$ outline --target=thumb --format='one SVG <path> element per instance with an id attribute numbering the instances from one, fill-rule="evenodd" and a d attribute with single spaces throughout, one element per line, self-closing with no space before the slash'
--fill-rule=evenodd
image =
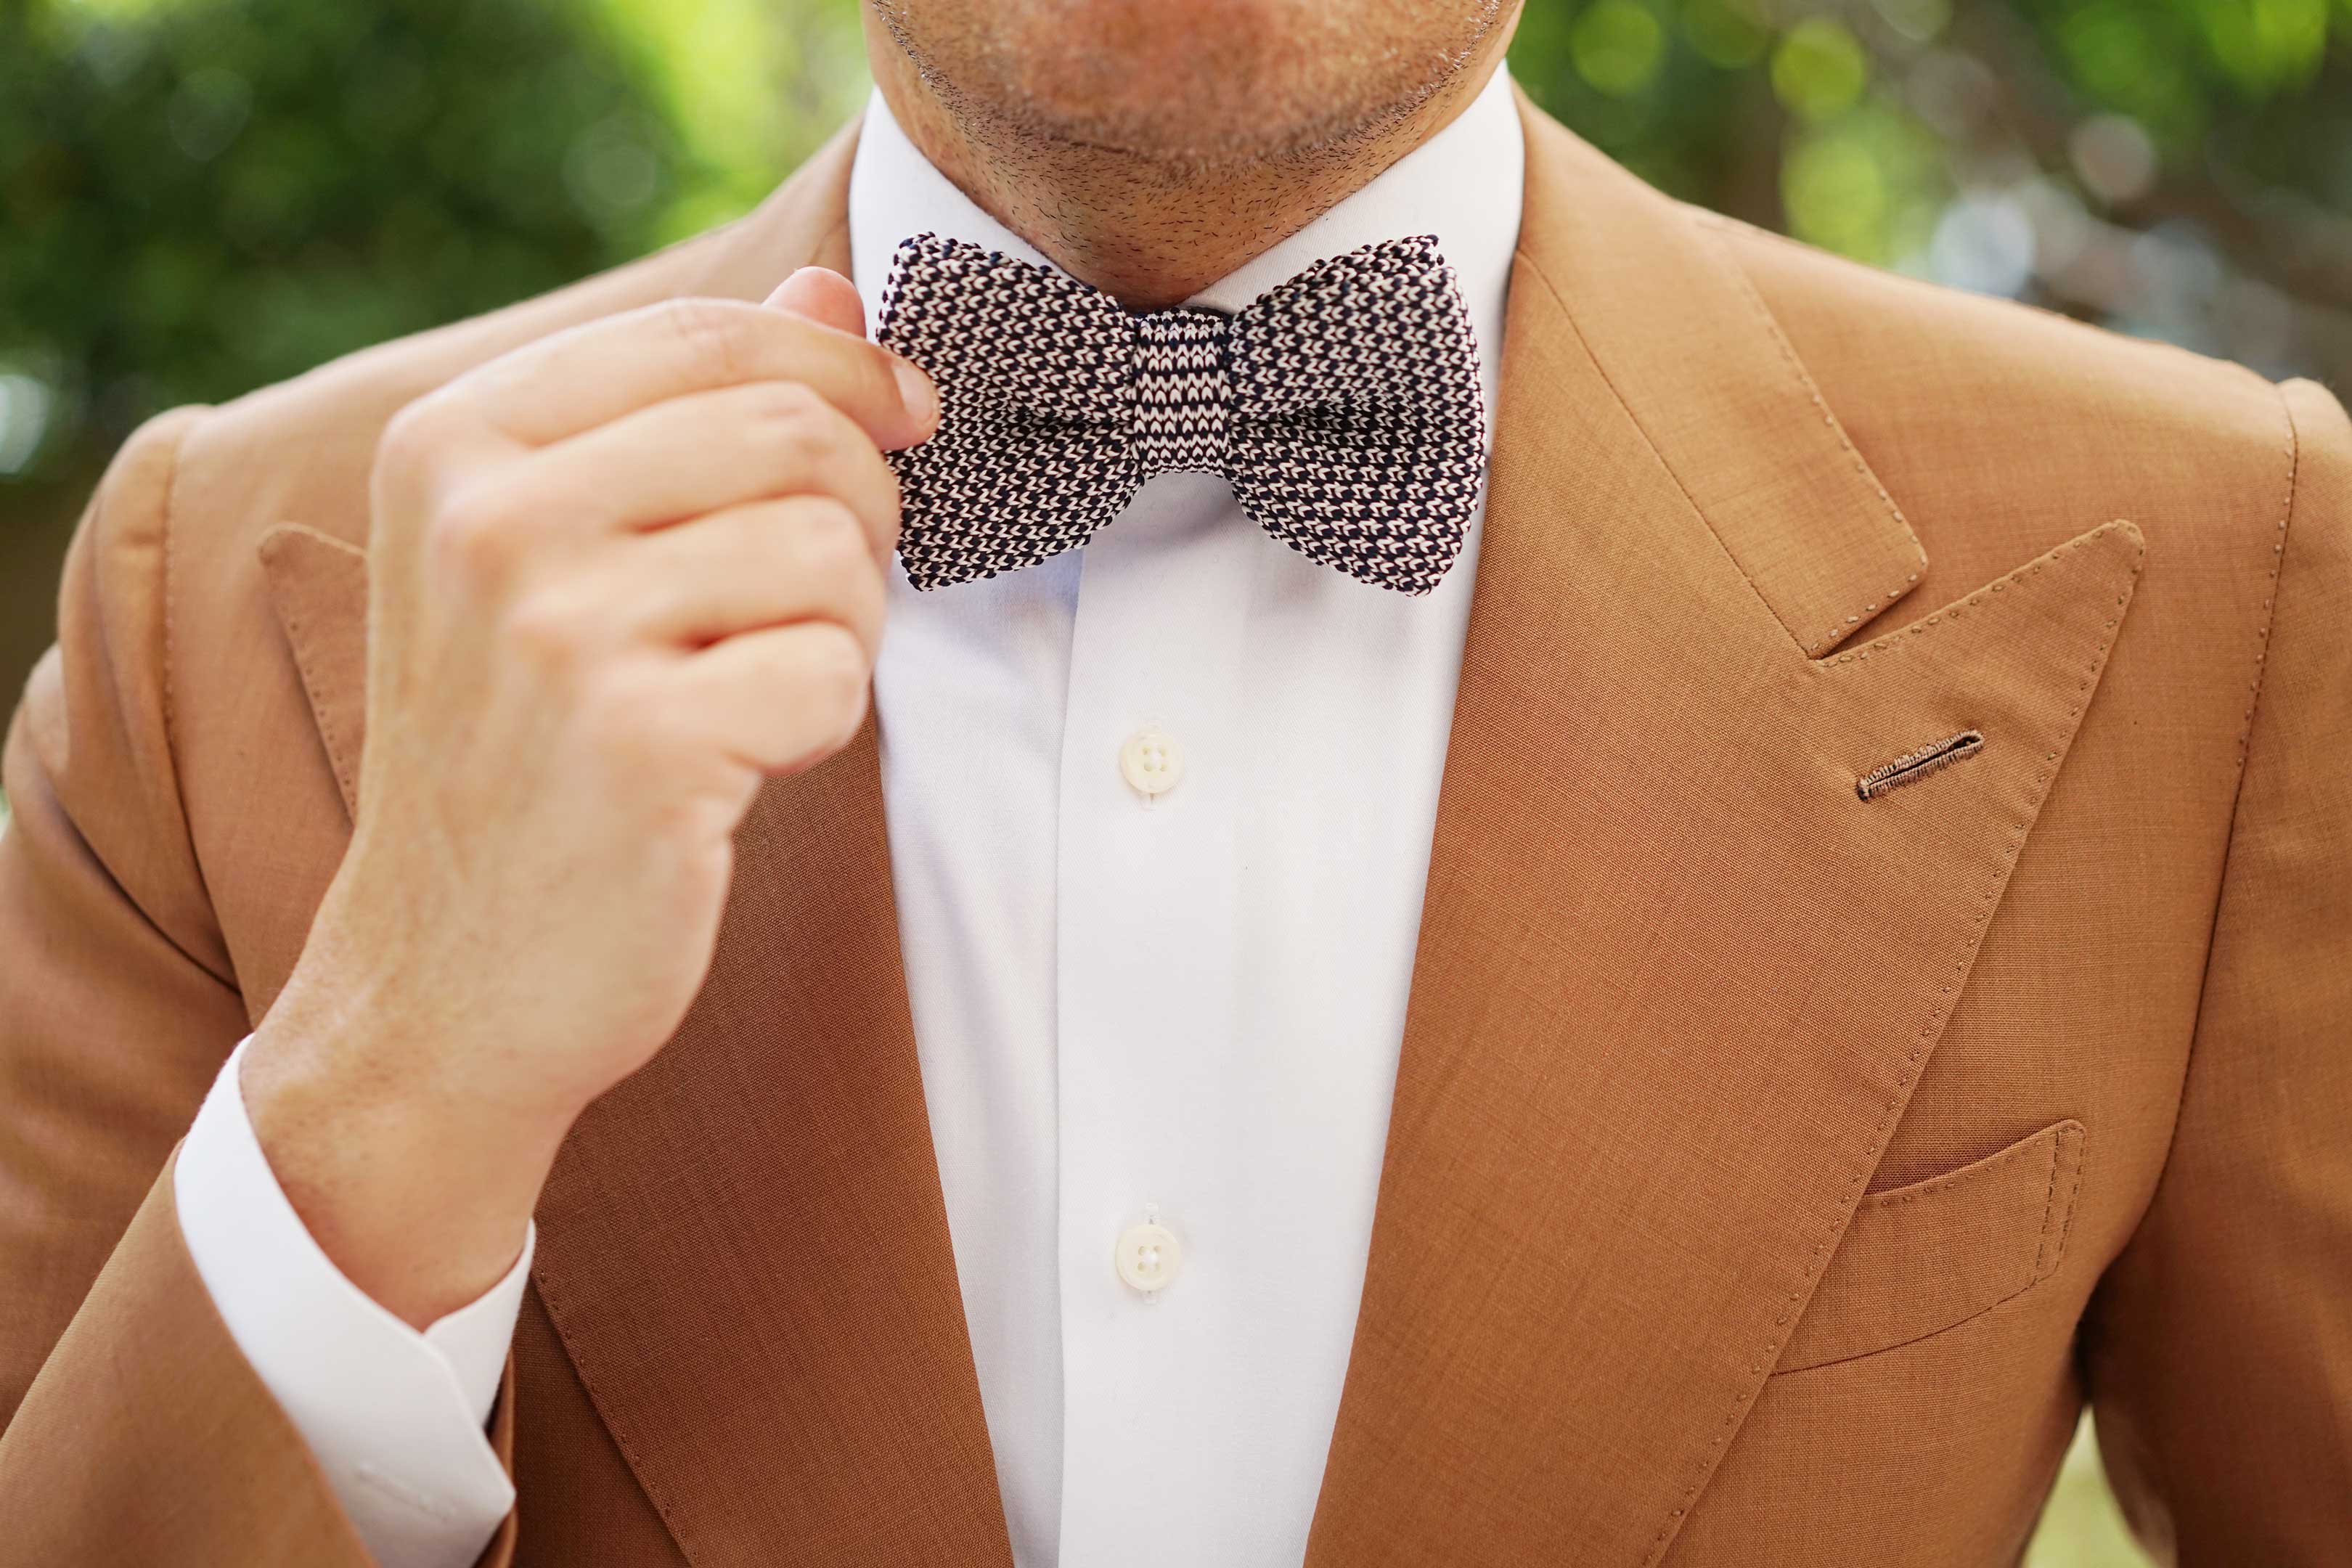
<path id="1" fill-rule="evenodd" d="M 866 338 L 866 317 L 862 298 L 850 279 L 837 272 L 820 267 L 803 267 L 788 277 L 764 301 L 766 307 L 799 315 L 815 323 L 862 340 Z M 937 428 L 940 398 L 929 376 L 911 362 L 885 350 L 903 402 L 918 428 L 907 446 L 924 440 Z"/>
<path id="2" fill-rule="evenodd" d="M 866 316 L 862 299 L 852 281 L 839 273 L 821 267 L 805 267 L 793 273 L 765 300 L 766 306 L 797 314 L 821 324 L 862 338 L 866 336 Z"/>

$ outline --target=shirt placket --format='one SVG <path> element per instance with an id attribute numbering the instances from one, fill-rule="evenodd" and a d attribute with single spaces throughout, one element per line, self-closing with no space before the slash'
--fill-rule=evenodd
<path id="1" fill-rule="evenodd" d="M 1217 1110 L 1236 1030 L 1237 814 L 1247 808 L 1245 773 L 1234 743 L 1249 554 L 1267 542 L 1237 521 L 1222 479 L 1183 473 L 1151 480 L 1123 516 L 1085 550 L 1073 637 L 1059 797 L 1056 918 L 1059 1256 L 1064 1367 L 1063 1563 L 1159 1562 L 1154 1544 L 1128 1536 L 1135 1506 L 1157 1489 L 1185 1485 L 1169 1436 L 1199 1428 L 1191 1415 L 1219 1395 L 1224 1313 L 1217 1238 Z"/>

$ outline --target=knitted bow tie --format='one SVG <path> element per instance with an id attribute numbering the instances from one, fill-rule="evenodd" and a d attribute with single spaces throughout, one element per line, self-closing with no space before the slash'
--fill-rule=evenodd
<path id="1" fill-rule="evenodd" d="M 1433 589 L 1459 554 L 1485 461 L 1476 348 L 1452 271 L 1429 236 L 1385 241 L 1313 265 L 1234 316 L 1192 307 L 1131 314 L 1108 295 L 1053 269 L 927 233 L 899 245 L 884 295 L 877 339 L 928 371 L 940 390 L 941 424 L 929 441 L 890 456 L 901 489 L 900 559 L 914 587 L 926 590 L 1017 570 L 1082 544 L 1126 507 L 1145 479 L 1162 471 L 1200 470 L 1226 477 L 1244 510 L 1273 536 L 1315 560 L 1373 584 L 1414 595 Z"/>

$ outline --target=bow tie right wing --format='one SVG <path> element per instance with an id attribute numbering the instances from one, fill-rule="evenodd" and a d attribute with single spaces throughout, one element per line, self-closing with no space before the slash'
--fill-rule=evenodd
<path id="1" fill-rule="evenodd" d="M 913 586 L 926 590 L 1024 568 L 1083 543 L 1129 502 L 1139 482 L 1131 450 L 1132 328 L 1115 300 L 1062 274 L 972 245 L 926 234 L 905 239 L 894 257 L 876 338 L 930 374 L 940 394 L 941 417 L 937 434 L 919 446 L 888 455 L 901 492 L 900 559 Z"/>
<path id="2" fill-rule="evenodd" d="M 1229 340 L 1229 372 L 1234 388 L 1230 464 L 1235 496 L 1269 533 L 1312 559 L 1381 586 L 1410 595 L 1427 594 L 1444 576 L 1463 548 L 1485 470 L 1484 414 L 1476 342 L 1453 271 L 1430 237 L 1381 242 L 1317 263 L 1270 291 L 1234 319 Z"/>

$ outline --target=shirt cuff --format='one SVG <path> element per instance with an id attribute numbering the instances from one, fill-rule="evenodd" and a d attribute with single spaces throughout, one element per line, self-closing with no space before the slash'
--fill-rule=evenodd
<path id="1" fill-rule="evenodd" d="M 520 1255 L 507 1275 L 480 1298 L 417 1332 L 349 1281 L 320 1248 L 280 1189 L 251 1126 L 239 1088 L 242 1042 L 219 1074 L 179 1152 L 173 1196 L 182 1233 L 197 1271 L 236 1345 L 305 1440 L 363 1542 L 382 1568 L 469 1568 L 514 1504 L 514 1488 L 483 1429 L 498 1392 L 535 1244 L 535 1225 L 528 1227 Z"/>

